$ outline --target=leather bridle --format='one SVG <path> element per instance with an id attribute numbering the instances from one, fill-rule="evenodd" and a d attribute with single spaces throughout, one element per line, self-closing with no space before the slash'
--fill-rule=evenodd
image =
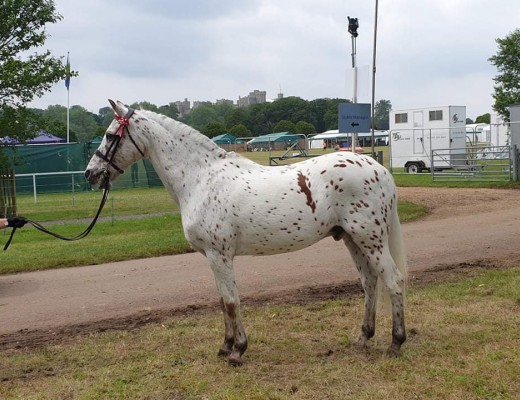
<path id="1" fill-rule="evenodd" d="M 94 154 L 106 162 L 108 166 L 110 166 L 118 172 L 118 173 L 123 174 L 124 170 L 117 166 L 113 161 L 121 140 L 126 133 L 128 137 L 139 152 L 143 157 L 146 157 L 144 153 L 139 147 L 135 141 L 130 134 L 128 127 L 130 122 L 130 119 L 136 110 L 128 109 L 127 113 L 124 117 L 117 114 L 115 114 L 115 119 L 119 122 L 119 126 L 114 134 L 115 138 L 111 143 L 106 153 L 104 154 L 98 149 Z"/>

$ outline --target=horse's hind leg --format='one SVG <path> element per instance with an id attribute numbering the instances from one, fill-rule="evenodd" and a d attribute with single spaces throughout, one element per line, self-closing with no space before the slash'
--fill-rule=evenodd
<path id="1" fill-rule="evenodd" d="M 206 253 L 215 277 L 217 287 L 221 297 L 220 301 L 222 310 L 224 315 L 225 333 L 224 342 L 218 353 L 220 356 L 228 356 L 228 360 L 231 365 L 239 366 L 243 363 L 242 356 L 247 348 L 247 337 L 241 321 L 240 310 L 240 301 L 233 268 L 231 260 L 227 260 L 225 256 L 218 254 L 213 254 Z"/>
<path id="2" fill-rule="evenodd" d="M 383 282 L 386 287 L 390 297 L 392 308 L 392 318 L 393 322 L 392 331 L 392 342 L 387 351 L 388 355 L 396 357 L 400 355 L 400 349 L 402 344 L 406 339 L 404 308 L 404 297 L 405 281 L 403 276 L 397 267 L 388 249 L 384 247 L 381 254 L 381 263 L 377 266 L 381 269 L 379 277 Z"/>
<path id="3" fill-rule="evenodd" d="M 377 274 L 370 268 L 368 259 L 359 248 L 351 239 L 347 234 L 343 238 L 346 245 L 353 259 L 360 274 L 361 283 L 365 294 L 364 313 L 364 317 L 361 330 L 362 332 L 358 344 L 366 349 L 368 340 L 374 336 L 375 332 L 375 323 L 377 294 L 376 290 L 377 278 Z"/>

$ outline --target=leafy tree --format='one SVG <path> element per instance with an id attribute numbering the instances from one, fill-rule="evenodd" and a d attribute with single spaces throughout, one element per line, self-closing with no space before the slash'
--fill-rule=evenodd
<path id="1" fill-rule="evenodd" d="M 106 107 L 100 108 L 98 112 L 98 119 L 101 126 L 102 127 L 107 128 L 110 124 L 114 118 L 114 113 L 111 107 L 107 106 Z"/>
<path id="2" fill-rule="evenodd" d="M 267 104 L 256 104 L 249 107 L 249 115 L 246 126 L 250 129 L 253 134 L 253 136 L 257 136 L 267 134 L 271 132 L 274 124 L 268 116 Z"/>
<path id="3" fill-rule="evenodd" d="M 247 124 L 248 116 L 248 111 L 246 111 L 250 109 L 242 108 L 238 108 L 238 107 L 230 110 L 224 117 L 226 126 L 229 128 L 233 127 L 237 125 L 241 125 L 245 126 Z"/>
<path id="4" fill-rule="evenodd" d="M 474 123 L 472 119 L 470 118 L 466 118 L 466 124 L 473 124 Z"/>
<path id="5" fill-rule="evenodd" d="M 495 101 L 493 109 L 503 117 L 509 120 L 509 113 L 508 106 L 520 103 L 520 29 L 517 29 L 502 39 L 495 39 L 498 46 L 497 54 L 488 59 L 496 67 L 499 73 L 494 79 L 495 83 L 493 97 Z"/>
<path id="6" fill-rule="evenodd" d="M 316 130 L 313 124 L 310 123 L 305 121 L 301 121 L 297 122 L 294 129 L 294 133 L 306 135 L 316 133 Z"/>
<path id="7" fill-rule="evenodd" d="M 215 121 L 211 121 L 202 129 L 201 133 L 202 133 L 210 138 L 226 133 L 227 131 L 225 127 L 222 123 Z"/>
<path id="8" fill-rule="evenodd" d="M 486 114 L 481 115 L 476 118 L 475 123 L 491 124 L 490 123 L 490 113 L 486 113 Z"/>
<path id="9" fill-rule="evenodd" d="M 164 105 L 159 107 L 158 110 L 159 113 L 169 117 L 173 119 L 177 119 L 179 114 L 177 106 L 172 102 L 171 101 L 168 105 Z"/>
<path id="10" fill-rule="evenodd" d="M 252 135 L 251 131 L 244 125 L 242 124 L 237 124 L 232 127 L 229 131 L 233 136 L 238 137 L 251 137 Z"/>
<path id="11" fill-rule="evenodd" d="M 308 103 L 308 110 L 309 114 L 315 116 L 312 118 L 308 118 L 307 121 L 314 121 L 314 125 L 316 128 L 316 132 L 322 132 L 327 130 L 327 125 L 324 118 L 326 111 L 327 113 L 328 105 L 331 100 L 329 99 L 316 99 Z"/>
<path id="12" fill-rule="evenodd" d="M 382 99 L 376 102 L 374 108 L 374 129 L 383 130 L 389 130 L 389 116 L 392 106 L 391 101 Z"/>
<path id="13" fill-rule="evenodd" d="M 186 119 L 187 124 L 200 131 L 202 131 L 206 125 L 210 122 L 218 120 L 218 114 L 214 106 L 204 104 L 197 107 L 191 110 Z"/>
<path id="14" fill-rule="evenodd" d="M 295 133 L 295 125 L 292 121 L 286 120 L 280 120 L 273 128 L 273 133 L 284 132 L 288 132 Z"/>
<path id="15" fill-rule="evenodd" d="M 63 18 L 56 11 L 53 0 L 6 0 L 1 3 L 0 8 L 0 108 L 4 121 L 8 118 L 13 120 L 3 127 L 9 126 L 9 136 L 23 141 L 27 138 L 33 136 L 39 128 L 35 123 L 39 122 L 35 113 L 25 109 L 25 105 L 34 99 L 40 97 L 51 89 L 52 85 L 65 77 L 69 72 L 71 76 L 77 76 L 76 72 L 68 70 L 61 57 L 57 58 L 52 56 L 49 50 L 38 53 L 36 50 L 44 45 L 47 38 L 46 25 L 50 23 L 55 23 Z"/>
<path id="16" fill-rule="evenodd" d="M 87 142 L 97 135 L 99 127 L 97 120 L 97 116 L 79 105 L 75 105 L 70 108 L 69 114 L 70 118 L 70 130 L 74 131 L 77 137 L 77 140 L 81 142 Z"/>
<path id="17" fill-rule="evenodd" d="M 137 109 L 137 110 L 141 109 L 156 112 L 158 112 L 158 108 L 156 105 L 146 101 L 143 101 L 139 102 L 135 102 L 130 105 L 130 108 Z"/>

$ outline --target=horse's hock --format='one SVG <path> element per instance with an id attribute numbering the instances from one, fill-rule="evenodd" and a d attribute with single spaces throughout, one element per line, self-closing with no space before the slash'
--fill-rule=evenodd
<path id="1" fill-rule="evenodd" d="M 5 168 L 0 168 L 0 217 L 4 218 L 9 217 L 16 215 L 16 192 L 15 177 L 15 173 L 13 169 Z"/>

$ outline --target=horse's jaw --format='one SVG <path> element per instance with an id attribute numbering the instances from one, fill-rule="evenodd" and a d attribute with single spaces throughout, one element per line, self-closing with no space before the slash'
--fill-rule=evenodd
<path id="1" fill-rule="evenodd" d="M 98 171 L 94 172 L 94 170 L 87 168 L 85 171 L 85 176 L 87 180 L 90 184 L 94 186 L 99 184 L 99 189 L 108 189 L 112 186 L 112 182 L 121 174 L 116 171 L 111 171 L 107 169 L 101 169 Z"/>

